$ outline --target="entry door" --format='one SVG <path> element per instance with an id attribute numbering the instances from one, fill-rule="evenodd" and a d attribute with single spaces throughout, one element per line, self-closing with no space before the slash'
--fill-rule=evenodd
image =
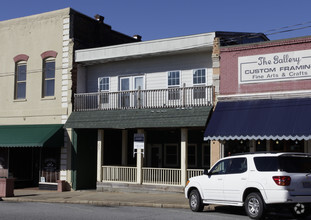
<path id="1" fill-rule="evenodd" d="M 129 93 L 125 92 L 130 90 L 130 78 L 128 77 L 125 78 L 120 78 L 120 91 L 121 91 L 126 93 L 122 93 L 120 99 L 120 103 L 121 107 L 126 108 L 130 107 L 130 93 L 128 92 Z"/>
<path id="2" fill-rule="evenodd" d="M 142 76 L 132 76 L 130 77 L 124 77 L 120 78 L 120 91 L 124 92 L 121 95 L 121 104 L 120 102 L 121 107 L 126 108 L 133 107 L 137 107 L 139 103 L 141 107 L 143 100 L 142 94 L 138 103 L 138 93 L 134 93 L 126 92 L 127 91 L 133 90 L 137 90 L 140 88 L 142 91 L 144 88 L 144 77 Z"/>
<path id="3" fill-rule="evenodd" d="M 134 77 L 134 90 L 140 90 L 138 89 L 143 90 L 144 88 L 144 77 L 142 76 L 137 76 L 139 77 Z M 143 104 L 143 100 L 144 98 L 142 93 L 139 94 L 135 93 L 134 99 L 134 103 L 135 107 L 140 106 L 144 105 Z"/>
<path id="4" fill-rule="evenodd" d="M 151 167 L 159 168 L 162 167 L 162 148 L 160 144 L 156 144 L 154 145 L 150 145 L 148 146 L 149 152 L 149 156 L 148 161 L 149 161 L 148 165 Z"/>

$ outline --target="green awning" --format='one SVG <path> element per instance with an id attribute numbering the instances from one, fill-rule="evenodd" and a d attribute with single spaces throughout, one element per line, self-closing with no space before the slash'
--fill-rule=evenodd
<path id="1" fill-rule="evenodd" d="M 207 119 L 212 108 L 212 106 L 206 106 L 202 107 L 176 108 L 154 109 L 135 109 L 113 110 L 90 111 L 72 112 L 64 127 L 69 128 L 84 128 L 121 129 L 144 128 L 165 128 L 188 127 L 205 127 Z"/>
<path id="2" fill-rule="evenodd" d="M 64 142 L 64 133 L 62 124 L 54 124 L 52 125 L 14 125 L 0 126 L 0 147 L 59 147 L 63 146 Z"/>

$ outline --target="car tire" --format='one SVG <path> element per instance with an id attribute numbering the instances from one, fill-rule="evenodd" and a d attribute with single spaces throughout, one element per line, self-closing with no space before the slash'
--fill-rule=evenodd
<path id="1" fill-rule="evenodd" d="M 195 189 L 190 192 L 189 201 L 190 209 L 194 212 L 202 212 L 204 208 L 200 194 L 198 191 L 198 190 Z"/>
<path id="2" fill-rule="evenodd" d="M 253 219 L 260 219 L 264 216 L 265 206 L 264 202 L 260 194 L 256 192 L 252 192 L 254 193 L 251 193 L 247 196 L 244 204 L 245 210 L 248 216 Z"/>
<path id="3" fill-rule="evenodd" d="M 308 208 L 310 208 L 306 205 L 302 203 L 296 203 L 292 208 L 292 212 L 296 219 L 297 218 L 303 218 L 307 216 L 308 214 L 308 210 L 309 212 Z"/>

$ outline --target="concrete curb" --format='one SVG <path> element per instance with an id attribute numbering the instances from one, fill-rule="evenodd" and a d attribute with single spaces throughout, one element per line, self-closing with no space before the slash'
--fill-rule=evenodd
<path id="1" fill-rule="evenodd" d="M 120 206 L 142 207 L 165 208 L 172 208 L 189 209 L 188 205 L 179 204 L 175 204 L 155 203 L 148 203 L 132 202 L 128 202 L 108 201 L 104 201 L 84 200 L 76 200 L 48 199 L 32 199 L 22 198 L 11 197 L 7 198 L 0 198 L 0 201 L 13 202 L 30 202 L 51 203 L 58 203 L 79 204 L 83 204 L 101 206 L 113 207 Z"/>

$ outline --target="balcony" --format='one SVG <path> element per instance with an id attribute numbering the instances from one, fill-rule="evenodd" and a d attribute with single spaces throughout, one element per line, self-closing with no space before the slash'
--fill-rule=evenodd
<path id="1" fill-rule="evenodd" d="M 214 92 L 214 86 L 199 86 L 197 87 L 189 87 L 175 88 L 151 90 L 138 90 L 114 92 L 79 93 L 74 95 L 74 111 L 108 110 L 128 109 L 159 108 L 180 108 L 185 107 L 208 106 L 213 104 Z"/>

